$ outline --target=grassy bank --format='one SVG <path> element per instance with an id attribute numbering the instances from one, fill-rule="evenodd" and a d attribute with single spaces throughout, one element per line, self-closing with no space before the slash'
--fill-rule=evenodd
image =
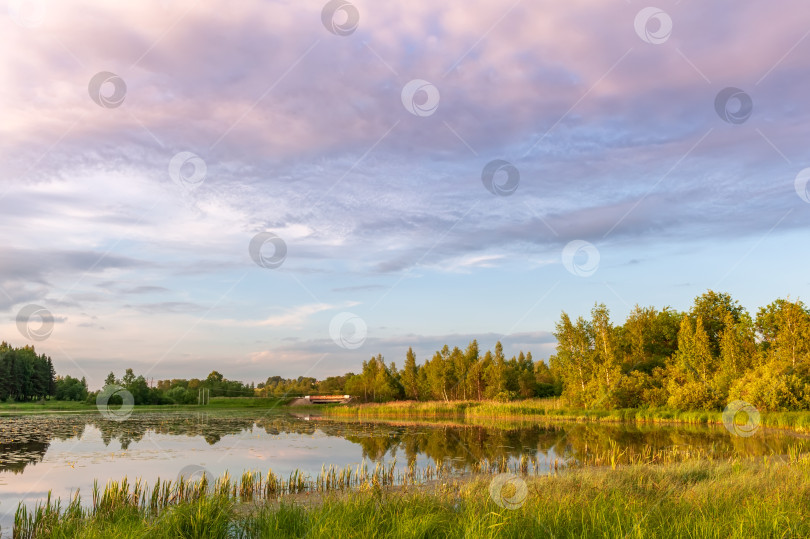
<path id="1" fill-rule="evenodd" d="M 579 468 L 547 476 L 527 476 L 498 492 L 513 504 L 511 510 L 496 503 L 491 493 L 492 475 L 478 475 L 466 478 L 440 478 L 428 484 L 393 487 L 384 484 L 384 474 L 357 486 L 350 496 L 343 489 L 326 489 L 307 495 L 290 493 L 282 497 L 258 496 L 255 484 L 214 488 L 210 494 L 192 485 L 178 490 L 171 487 L 138 491 L 120 484 L 94 496 L 92 508 L 82 509 L 76 500 L 56 515 L 54 502 L 34 515 L 17 514 L 16 537 L 304 537 L 533 537 L 810 537 L 810 481 L 810 461 L 800 456 L 787 461 L 729 461 L 721 463 L 696 460 L 665 465 L 634 465 L 616 468 Z M 514 487 L 524 480 L 528 488 L 524 497 Z"/>
<path id="2" fill-rule="evenodd" d="M 505 403 L 492 401 L 428 402 L 408 401 L 378 404 L 374 403 L 330 407 L 322 411 L 324 415 L 335 417 L 355 417 L 445 419 L 449 418 L 464 419 L 538 419 L 609 422 L 647 422 L 656 423 L 723 424 L 722 411 L 679 411 L 653 408 L 645 409 L 585 410 L 565 408 L 559 399 L 532 399 Z M 760 414 L 760 425 L 769 428 L 787 428 L 802 432 L 810 432 L 810 412 L 764 412 Z"/>
<path id="3" fill-rule="evenodd" d="M 265 409 L 282 407 L 289 403 L 294 398 L 271 398 L 229 397 L 211 398 L 209 403 L 203 406 L 195 404 L 183 405 L 172 404 L 160 405 L 135 405 L 132 412 L 187 410 L 202 411 L 215 409 L 219 410 L 228 409 Z M 35 402 L 0 402 L 0 415 L 7 415 L 25 413 L 77 412 L 98 412 L 97 406 L 93 403 L 69 401 L 44 400 Z"/>
<path id="4" fill-rule="evenodd" d="M 26 402 L 0 402 L 0 414 L 21 413 L 50 412 L 79 411 L 89 411 L 96 407 L 83 402 L 67 401 L 56 401 L 46 400 L 48 401 Z"/>

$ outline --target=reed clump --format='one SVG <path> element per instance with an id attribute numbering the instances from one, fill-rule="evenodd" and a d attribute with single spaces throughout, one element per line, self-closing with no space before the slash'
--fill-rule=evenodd
<path id="1" fill-rule="evenodd" d="M 77 492 L 65 507 L 50 497 L 30 512 L 20 505 L 15 521 L 14 538 L 49 537 L 204 537 L 208 538 L 299 537 L 431 537 L 454 538 L 477 537 L 734 537 L 810 537 L 810 481 L 810 458 L 796 446 L 782 459 L 710 460 L 673 449 L 650 462 L 634 463 L 632 459 L 652 459 L 652 453 L 632 456 L 617 446 L 608 448 L 588 462 L 563 470 L 546 469 L 541 474 L 529 458 L 478 463 L 474 472 L 454 477 L 443 462 L 420 469 L 411 463 L 401 471 L 390 465 L 323 468 L 315 478 L 294 472 L 288 476 L 247 472 L 238 482 L 224 476 L 211 483 L 204 479 L 184 484 L 159 481 L 152 489 L 137 481 L 109 482 L 103 490 L 95 488 L 91 506 L 83 507 Z M 492 493 L 495 472 L 514 471 L 508 506 Z M 411 482 L 430 477 L 434 480 L 414 488 L 393 487 L 407 476 Z M 294 503 L 302 488 L 319 498 L 317 502 Z M 513 488 L 521 481 L 526 489 Z"/>

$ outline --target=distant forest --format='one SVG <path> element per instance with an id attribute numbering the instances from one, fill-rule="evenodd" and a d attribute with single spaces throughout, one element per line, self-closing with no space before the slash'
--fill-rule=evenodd
<path id="1" fill-rule="evenodd" d="M 475 339 L 465 349 L 444 347 L 420 365 L 412 349 L 408 348 L 402 370 L 379 354 L 362 363 L 362 371 L 318 380 L 308 377 L 290 379 L 274 376 L 257 385 L 227 380 L 216 370 L 204 379 L 163 379 L 152 385 L 128 368 L 121 379 L 110 373 L 104 383 L 121 385 L 134 395 L 135 404 L 196 404 L 202 388 L 212 397 L 275 397 L 314 394 L 349 394 L 364 402 L 383 402 L 395 400 L 507 400 L 559 396 L 572 408 L 607 408 L 666 407 L 681 410 L 720 410 L 731 400 L 744 400 L 765 411 L 810 410 L 810 312 L 800 300 L 779 299 L 758 310 L 754 318 L 729 294 L 709 291 L 696 298 L 689 312 L 636 306 L 621 326 L 613 323 L 604 304 L 595 305 L 588 318 L 580 316 L 574 320 L 563 311 L 554 333 L 559 345 L 547 362 L 534 360 L 530 351 L 506 359 L 501 343 L 482 353 Z M 28 400 L 46 398 L 94 401 L 96 393 L 89 391 L 85 380 L 55 375 L 50 357 L 37 356 L 32 346 L 16 349 L 3 342 L 0 346 L 0 399 Z"/>

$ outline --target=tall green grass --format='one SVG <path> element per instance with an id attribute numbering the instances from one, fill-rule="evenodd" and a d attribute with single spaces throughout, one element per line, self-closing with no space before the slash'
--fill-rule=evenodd
<path id="1" fill-rule="evenodd" d="M 232 480 L 227 473 L 212 482 L 205 474 L 197 481 L 187 481 L 182 477 L 176 482 L 158 480 L 150 487 L 138 480 L 131 484 L 127 478 L 120 481 L 111 481 L 102 489 L 95 483 L 92 494 L 92 505 L 83 508 L 78 491 L 64 508 L 60 499 L 52 500 L 50 491 L 46 499 L 31 510 L 19 503 L 15 516 L 14 538 L 26 539 L 49 535 L 57 523 L 79 526 L 86 521 L 108 522 L 123 519 L 129 521 L 136 517 L 147 520 L 162 519 L 167 512 L 177 511 L 177 507 L 191 506 L 193 512 L 216 502 L 218 509 L 224 511 L 232 504 L 276 500 L 282 497 L 304 493 L 323 494 L 353 490 L 378 489 L 395 485 L 411 486 L 449 477 L 450 471 L 442 461 L 432 466 L 417 468 L 414 463 L 402 470 L 397 469 L 396 460 L 387 465 L 379 462 L 371 469 L 365 461 L 355 467 L 324 467 L 314 478 L 296 469 L 284 478 L 269 470 L 266 475 L 256 472 L 245 472 L 239 480 Z M 485 460 L 474 466 L 474 472 L 507 471 L 509 464 L 506 460 L 496 461 Z M 527 467 L 521 463 L 513 465 L 516 470 Z"/>
<path id="2" fill-rule="evenodd" d="M 528 487 L 527 498 L 512 511 L 497 505 L 490 496 L 491 475 L 476 475 L 470 478 L 442 477 L 424 486 L 393 487 L 370 483 L 350 491 L 325 491 L 313 499 L 299 493 L 288 498 L 256 500 L 256 482 L 249 489 L 255 498 L 245 499 L 241 487 L 232 481 L 227 489 L 198 484 L 189 486 L 183 499 L 152 490 L 140 488 L 140 498 L 136 501 L 137 482 L 123 493 L 123 482 L 117 483 L 109 494 L 99 493 L 93 508 L 82 509 L 77 496 L 59 514 L 57 501 L 48 500 L 46 507 L 23 519 L 19 510 L 15 537 L 78 537 L 85 538 L 128 537 L 249 538 L 258 537 L 376 537 L 486 538 L 495 537 L 626 537 L 630 538 L 679 537 L 810 537 L 810 461 L 799 453 L 784 461 L 769 459 L 716 462 L 694 459 L 666 465 L 637 464 L 617 467 L 578 468 L 543 476 L 522 476 Z"/>

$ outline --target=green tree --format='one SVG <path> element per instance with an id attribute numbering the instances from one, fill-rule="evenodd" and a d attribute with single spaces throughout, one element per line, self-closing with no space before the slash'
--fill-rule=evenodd
<path id="1" fill-rule="evenodd" d="M 526 356 L 521 350 L 517 359 L 517 391 L 520 396 L 526 398 L 530 398 L 536 396 L 537 392 L 537 383 L 534 363 L 531 356 L 531 351 Z"/>
<path id="2" fill-rule="evenodd" d="M 715 387 L 719 394 L 719 398 L 723 401 L 727 400 L 729 391 L 734 382 L 742 377 L 754 364 L 757 354 L 754 325 L 749 315 L 745 313 L 740 316 L 739 322 L 735 322 L 731 313 L 726 313 L 725 328 L 721 334 L 720 345 L 719 369 L 715 377 Z"/>
<path id="3" fill-rule="evenodd" d="M 799 371 L 802 376 L 807 376 L 810 351 L 810 314 L 801 301 L 792 302 L 788 299 L 779 299 L 765 307 L 760 309 L 757 316 L 756 328 L 762 339 L 762 349 L 768 361 L 777 363 L 778 368 Z"/>
<path id="4" fill-rule="evenodd" d="M 592 339 L 594 348 L 592 356 L 594 364 L 593 368 L 596 393 L 596 401 L 602 407 L 611 407 L 615 404 L 613 394 L 620 382 L 621 370 L 618 352 L 617 333 L 610 320 L 609 311 L 603 303 L 594 307 L 591 312 L 591 322 L 590 327 L 593 335 Z"/>
<path id="5" fill-rule="evenodd" d="M 699 315 L 694 325 L 689 317 L 684 316 L 678 338 L 678 350 L 674 356 L 667 385 L 670 396 L 668 402 L 669 406 L 679 409 L 713 409 L 719 407 L 721 399 L 712 386 L 713 374 L 716 370 L 716 361 L 711 352 L 711 346 L 709 337 L 703 326 L 702 319 Z"/>
<path id="6" fill-rule="evenodd" d="M 88 389 L 84 377 L 80 380 L 72 377 L 68 375 L 63 378 L 59 376 L 56 380 L 55 387 L 56 385 L 55 398 L 59 400 L 77 401 L 81 402 L 87 399 Z"/>
<path id="7" fill-rule="evenodd" d="M 726 314 L 730 314 L 735 323 L 739 322 L 746 310 L 727 293 L 720 293 L 710 290 L 695 299 L 693 306 L 689 313 L 693 323 L 700 317 L 707 336 L 711 353 L 715 357 L 719 356 L 721 335 L 726 326 Z"/>
<path id="8" fill-rule="evenodd" d="M 419 400 L 420 396 L 419 387 L 419 378 L 418 367 L 416 363 L 416 356 L 411 347 L 409 347 L 401 378 L 405 396 L 408 399 L 415 400 Z"/>
<path id="9" fill-rule="evenodd" d="M 556 380 L 547 364 L 542 361 L 536 361 L 535 366 L 536 396 L 541 398 L 546 397 L 550 397 L 559 395 L 562 389 L 556 382 Z"/>
<path id="10" fill-rule="evenodd" d="M 464 353 L 463 375 L 464 391 L 464 399 L 480 399 L 482 394 L 482 379 L 483 371 L 479 368 L 480 358 L 479 356 L 480 352 L 478 343 L 475 338 L 468 345 Z"/>
<path id="11" fill-rule="evenodd" d="M 550 359 L 553 370 L 560 375 L 563 386 L 562 396 L 573 406 L 578 407 L 588 406 L 591 401 L 588 390 L 592 376 L 593 364 L 590 360 L 593 354 L 593 343 L 591 337 L 592 333 L 588 324 L 582 317 L 578 317 L 576 324 L 572 323 L 567 313 L 563 312 L 560 321 L 556 324 L 554 334 L 558 341 L 557 352 Z"/>
<path id="12" fill-rule="evenodd" d="M 124 375 L 121 380 L 122 384 L 126 389 L 132 386 L 136 379 L 136 377 L 132 368 L 127 368 Z"/>
<path id="13" fill-rule="evenodd" d="M 449 401 L 449 397 L 447 393 L 447 385 L 446 365 L 440 352 L 436 352 L 432 358 L 426 362 L 422 369 L 425 374 L 425 381 L 430 395 L 432 399 Z"/>

